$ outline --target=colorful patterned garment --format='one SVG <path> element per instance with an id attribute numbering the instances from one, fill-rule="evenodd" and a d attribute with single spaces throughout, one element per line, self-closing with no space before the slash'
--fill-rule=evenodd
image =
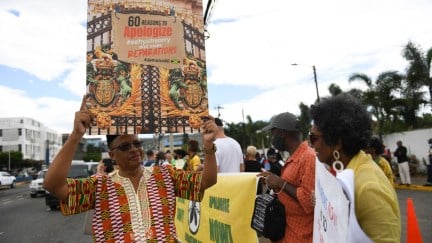
<path id="1" fill-rule="evenodd" d="M 195 201 L 201 201 L 203 196 L 200 190 L 202 176 L 200 172 L 196 173 L 191 171 L 176 170 L 170 165 L 145 168 L 136 193 L 130 180 L 115 173 L 109 177 L 99 175 L 83 179 L 67 179 L 69 191 L 69 197 L 60 203 L 62 212 L 65 216 L 80 213 L 95 208 L 93 220 L 93 241 L 99 242 L 178 242 L 174 222 L 176 196 Z"/>

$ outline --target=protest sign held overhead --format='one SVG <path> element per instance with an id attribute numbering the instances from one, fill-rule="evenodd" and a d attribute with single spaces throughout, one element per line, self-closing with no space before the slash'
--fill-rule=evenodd
<path id="1" fill-rule="evenodd" d="M 194 132 L 208 115 L 208 100 L 202 8 L 202 0 L 151 1 L 147 0 L 119 1 L 88 0 L 87 48 L 86 83 L 87 90 L 86 99 L 87 107 L 96 119 L 88 134 L 121 134 Z"/>

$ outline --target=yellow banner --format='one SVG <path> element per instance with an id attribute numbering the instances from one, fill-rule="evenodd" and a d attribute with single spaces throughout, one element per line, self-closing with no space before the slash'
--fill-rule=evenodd
<path id="1" fill-rule="evenodd" d="M 178 237 L 183 242 L 219 242 L 223 243 L 244 242 L 258 242 L 257 234 L 250 226 L 256 193 L 256 173 L 238 173 L 234 174 L 218 174 L 218 180 L 216 185 L 206 190 L 204 198 L 202 202 L 195 202 L 179 198 L 177 198 L 176 220 L 175 221 Z"/>

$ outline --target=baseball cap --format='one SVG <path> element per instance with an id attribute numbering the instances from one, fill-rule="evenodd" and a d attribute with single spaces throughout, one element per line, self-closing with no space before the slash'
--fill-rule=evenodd
<path id="1" fill-rule="evenodd" d="M 284 112 L 272 117 L 269 125 L 266 126 L 261 130 L 266 131 L 275 128 L 288 131 L 298 131 L 299 129 L 298 120 L 296 116 L 288 112 Z"/>
<path id="2" fill-rule="evenodd" d="M 215 121 L 216 125 L 222 127 L 223 125 L 223 123 L 221 119 L 217 118 L 215 118 Z"/>

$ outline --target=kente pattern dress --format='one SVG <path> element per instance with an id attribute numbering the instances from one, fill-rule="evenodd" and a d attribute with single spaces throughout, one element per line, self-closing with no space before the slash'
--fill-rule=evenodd
<path id="1" fill-rule="evenodd" d="M 203 196 L 200 190 L 202 176 L 200 172 L 178 170 L 169 165 L 145 167 L 136 193 L 130 180 L 114 172 L 111 176 L 97 175 L 83 179 L 67 179 L 68 189 L 68 198 L 60 202 L 61 210 L 64 215 L 70 215 L 80 213 L 94 208 L 93 225 L 93 241 L 98 242 L 178 242 L 174 223 L 176 203 L 176 196 L 195 201 L 201 201 Z"/>

